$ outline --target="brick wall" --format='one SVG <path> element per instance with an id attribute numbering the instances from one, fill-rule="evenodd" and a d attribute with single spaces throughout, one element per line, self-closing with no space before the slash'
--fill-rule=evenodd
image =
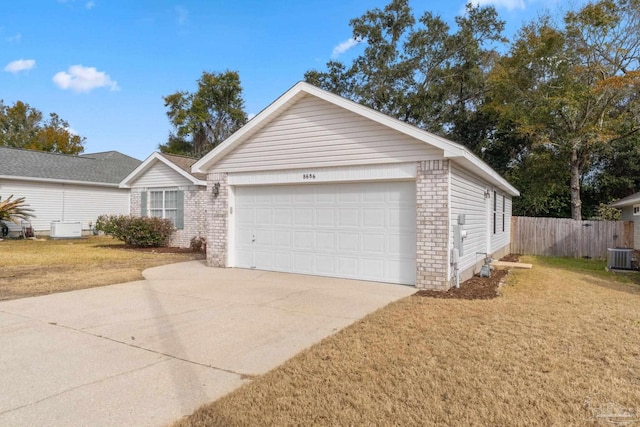
<path id="1" fill-rule="evenodd" d="M 445 160 L 419 161 L 416 182 L 416 193 L 417 217 L 416 232 L 417 236 L 416 275 L 416 287 L 424 289 L 447 290 L 450 286 L 447 276 L 449 223 L 448 206 L 449 176 L 449 161 Z"/>
<path id="2" fill-rule="evenodd" d="M 227 242 L 228 200 L 228 192 L 227 175 L 223 173 L 212 173 L 207 175 L 207 211 L 209 212 L 207 224 L 207 265 L 214 267 L 226 267 L 228 246 Z M 219 184 L 218 195 L 213 196 L 213 189 L 216 184 Z"/>
<path id="3" fill-rule="evenodd" d="M 184 225 L 183 229 L 175 231 L 172 236 L 169 245 L 176 247 L 189 248 L 193 237 L 206 237 L 207 199 L 209 193 L 205 187 L 197 186 L 183 186 L 175 188 L 184 192 Z M 141 212 L 141 193 L 144 191 L 153 191 L 153 189 L 139 188 L 132 190 L 130 194 L 131 206 L 131 215 L 140 216 Z M 148 197 L 147 202 L 150 202 Z"/>

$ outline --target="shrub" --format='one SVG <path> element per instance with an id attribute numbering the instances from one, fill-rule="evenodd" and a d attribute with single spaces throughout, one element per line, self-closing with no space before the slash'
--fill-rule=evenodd
<path id="1" fill-rule="evenodd" d="M 191 238 L 190 243 L 190 248 L 195 252 L 205 252 L 206 244 L 206 238 L 200 236 L 196 237 L 195 236 Z"/>
<path id="2" fill-rule="evenodd" d="M 175 230 L 170 220 L 151 217 L 138 217 L 123 215 L 102 215 L 97 218 L 95 229 L 124 242 L 128 245 L 140 247 L 150 247 L 167 246 L 171 235 Z"/>

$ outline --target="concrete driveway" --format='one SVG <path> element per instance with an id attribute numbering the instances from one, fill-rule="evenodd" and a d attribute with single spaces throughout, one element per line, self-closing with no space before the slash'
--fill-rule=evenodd
<path id="1" fill-rule="evenodd" d="M 251 376 L 265 373 L 306 348 L 386 304 L 413 293 L 413 287 L 250 270 L 208 268 L 200 261 L 151 268 L 143 273 L 147 280 L 0 303 L 0 425 L 23 426 L 121 425 L 160 426 L 191 413 L 202 404 L 215 400 L 250 380 Z"/>

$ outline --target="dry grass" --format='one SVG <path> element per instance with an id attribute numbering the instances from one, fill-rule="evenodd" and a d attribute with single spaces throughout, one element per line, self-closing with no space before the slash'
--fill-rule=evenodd
<path id="1" fill-rule="evenodd" d="M 300 354 L 283 365 L 179 422 L 177 426 L 354 425 L 577 426 L 602 424 L 606 406 L 611 403 L 640 415 L 640 285 L 588 267 L 580 268 L 539 258 L 524 258 L 523 262 L 534 262 L 533 270 L 512 271 L 500 297 L 492 300 L 452 300 L 410 297 L 390 305 Z"/>
<path id="2" fill-rule="evenodd" d="M 154 266 L 202 258 L 200 254 L 153 253 L 125 250 L 123 244 L 109 237 L 93 236 L 87 239 L 73 240 L 5 240 L 0 242 L 0 300 L 5 300 L 94 287 L 143 279 L 141 272 L 145 269 Z"/>

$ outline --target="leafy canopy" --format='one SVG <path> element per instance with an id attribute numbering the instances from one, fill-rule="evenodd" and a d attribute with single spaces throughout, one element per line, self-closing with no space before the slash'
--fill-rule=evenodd
<path id="1" fill-rule="evenodd" d="M 167 115 L 175 130 L 169 134 L 167 143 L 159 145 L 162 152 L 197 157 L 201 157 L 219 144 L 246 123 L 247 116 L 244 110 L 244 104 L 239 74 L 234 71 L 227 71 L 223 73 L 212 73 L 204 72 L 198 82 L 198 90 L 194 93 L 180 91 L 164 97 L 164 106 L 168 108 Z"/>
<path id="2" fill-rule="evenodd" d="M 7 106 L 0 99 L 0 146 L 35 150 L 47 152 L 77 155 L 84 151 L 85 138 L 71 132 L 67 121 L 63 120 L 55 113 L 51 113 L 48 120 L 44 120 L 41 112 L 21 101 L 17 101 L 13 106 Z"/>

